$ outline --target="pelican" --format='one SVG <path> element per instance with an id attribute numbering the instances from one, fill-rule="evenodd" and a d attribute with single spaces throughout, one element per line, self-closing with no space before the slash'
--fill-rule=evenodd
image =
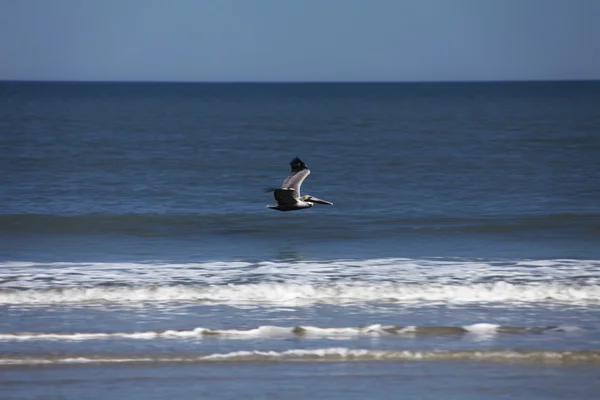
<path id="1" fill-rule="evenodd" d="M 276 205 L 268 205 L 269 208 L 281 211 L 288 211 L 299 210 L 313 207 L 315 203 L 333 205 L 333 203 L 308 195 L 300 196 L 300 188 L 303 182 L 310 173 L 310 171 L 305 163 L 296 156 L 290 163 L 291 168 L 291 172 L 284 180 L 281 188 L 269 189 L 267 190 L 274 192 L 274 196 L 278 204 Z"/>

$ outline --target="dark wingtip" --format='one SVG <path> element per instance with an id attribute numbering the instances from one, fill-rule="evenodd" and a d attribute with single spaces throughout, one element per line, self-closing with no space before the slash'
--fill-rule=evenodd
<path id="1" fill-rule="evenodd" d="M 298 157 L 295 157 L 290 163 L 293 173 L 294 172 L 300 171 L 308 168 L 306 164 Z"/>

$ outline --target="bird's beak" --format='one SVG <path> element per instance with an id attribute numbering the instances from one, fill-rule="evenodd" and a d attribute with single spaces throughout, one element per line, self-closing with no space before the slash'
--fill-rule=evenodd
<path id="1" fill-rule="evenodd" d="M 312 203 L 317 203 L 327 205 L 333 205 L 333 203 L 313 197 L 311 197 L 309 201 L 314 202 Z"/>

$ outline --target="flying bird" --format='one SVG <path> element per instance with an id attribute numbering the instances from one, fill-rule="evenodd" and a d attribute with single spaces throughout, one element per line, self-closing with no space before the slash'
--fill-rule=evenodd
<path id="1" fill-rule="evenodd" d="M 269 189 L 267 190 L 273 192 L 277 203 L 276 205 L 268 205 L 269 208 L 281 211 L 288 211 L 299 210 L 313 207 L 315 203 L 329 205 L 333 205 L 333 203 L 308 195 L 300 196 L 300 188 L 303 182 L 310 173 L 310 171 L 305 163 L 300 158 L 296 157 L 290 162 L 291 172 L 284 180 L 281 188 Z"/>

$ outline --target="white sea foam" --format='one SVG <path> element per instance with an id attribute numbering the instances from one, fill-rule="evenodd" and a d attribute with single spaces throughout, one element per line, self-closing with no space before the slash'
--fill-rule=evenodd
<path id="1" fill-rule="evenodd" d="M 271 304 L 295 306 L 319 303 L 344 304 L 366 302 L 428 302 L 457 303 L 480 302 L 529 302 L 594 303 L 600 301 L 600 260 L 456 260 L 390 258 L 386 259 L 279 262 L 266 261 L 257 263 L 239 262 L 173 263 L 150 262 L 144 263 L 42 263 L 9 261 L 0 263 L 0 304 L 25 305 L 38 304 L 114 302 L 118 303 L 191 301 L 238 305 Z"/>
<path id="2" fill-rule="evenodd" d="M 572 351 L 500 350 L 460 350 L 456 351 L 440 350 L 423 351 L 413 350 L 382 350 L 352 349 L 340 347 L 336 348 L 315 349 L 311 350 L 297 349 L 280 352 L 272 351 L 240 351 L 222 354 L 215 354 L 203 357 L 202 360 L 226 360 L 239 361 L 270 360 L 309 361 L 313 360 L 334 361 L 350 361 L 354 360 L 363 361 L 394 360 L 419 361 L 456 360 L 494 361 L 507 362 L 589 362 L 600 363 L 600 351 L 584 351 L 578 352 Z"/>
<path id="3" fill-rule="evenodd" d="M 263 326 L 247 329 L 213 329 L 202 327 L 186 330 L 174 330 L 131 332 L 92 332 L 88 333 L 74 332 L 47 333 L 43 332 L 8 332 L 0 333 L 0 341 L 82 341 L 124 339 L 146 340 L 161 339 L 190 339 L 213 338 L 232 340 L 281 338 L 298 337 L 307 338 L 349 339 L 368 336 L 379 336 L 396 337 L 424 335 L 429 336 L 440 336 L 464 334 L 485 336 L 486 337 L 504 333 L 514 334 L 518 333 L 525 334 L 532 332 L 538 334 L 544 332 L 574 332 L 584 330 L 579 327 L 568 326 L 558 327 L 517 327 L 486 323 L 479 323 L 465 326 L 399 326 L 376 324 L 360 327 L 273 326 Z"/>
<path id="4" fill-rule="evenodd" d="M 33 333 L 29 332 L 9 333 L 0 333 L 0 341 L 77 341 L 123 339 L 137 339 L 141 340 L 162 339 L 181 339 L 215 337 L 222 339 L 232 339 L 281 338 L 298 336 L 310 338 L 346 338 L 364 335 L 389 335 L 395 333 L 391 331 L 386 332 L 380 324 L 367 327 L 354 327 L 326 328 L 309 326 L 303 327 L 261 326 L 256 328 L 244 330 L 240 329 L 212 329 L 199 327 L 191 330 L 173 330 L 138 332 L 92 333 Z"/>
<path id="5" fill-rule="evenodd" d="M 487 335 L 491 333 L 496 333 L 500 325 L 487 323 L 476 323 L 478 324 L 469 325 L 462 327 L 471 333 Z"/>
<path id="6" fill-rule="evenodd" d="M 524 303 L 538 302 L 545 303 L 585 304 L 600 302 L 600 285 L 577 286 L 565 284 L 514 284 L 503 282 L 496 283 L 456 284 L 396 284 L 392 283 L 372 284 L 327 284 L 323 285 L 303 284 L 270 283 L 202 286 L 198 285 L 107 287 L 81 287 L 50 289 L 0 290 L 0 304 L 25 305 L 57 304 L 66 303 L 120 303 L 201 302 L 207 304 L 251 305 L 307 306 L 319 303 L 346 305 L 377 302 L 426 303 L 455 303 L 460 304 L 478 302 Z"/>
<path id="7" fill-rule="evenodd" d="M 596 364 L 600 363 L 600 352 L 592 350 L 588 351 L 515 350 L 385 350 L 355 349 L 340 347 L 334 348 L 310 349 L 298 349 L 283 351 L 240 351 L 202 355 L 188 355 L 122 356 L 96 355 L 92 356 L 0 356 L 0 365 L 25 365 L 118 363 L 174 363 L 253 362 L 318 361 L 341 362 L 364 361 L 431 361 L 460 360 L 498 362 L 555 363 L 591 363 Z"/>
<path id="8" fill-rule="evenodd" d="M 92 286 L 103 284 L 120 285 L 174 285 L 184 283 L 215 285 L 243 282 L 285 282 L 299 284 L 360 281 L 378 283 L 386 282 L 409 283 L 477 283 L 502 280 L 511 283 L 525 282 L 529 283 L 553 281 L 600 284 L 600 260 L 460 260 L 388 258 L 390 259 L 292 261 L 239 262 L 170 263 L 162 262 L 122 263 L 85 263 L 63 262 L 43 263 L 10 261 L 0 262 L 0 287 L 29 288 Z"/>

